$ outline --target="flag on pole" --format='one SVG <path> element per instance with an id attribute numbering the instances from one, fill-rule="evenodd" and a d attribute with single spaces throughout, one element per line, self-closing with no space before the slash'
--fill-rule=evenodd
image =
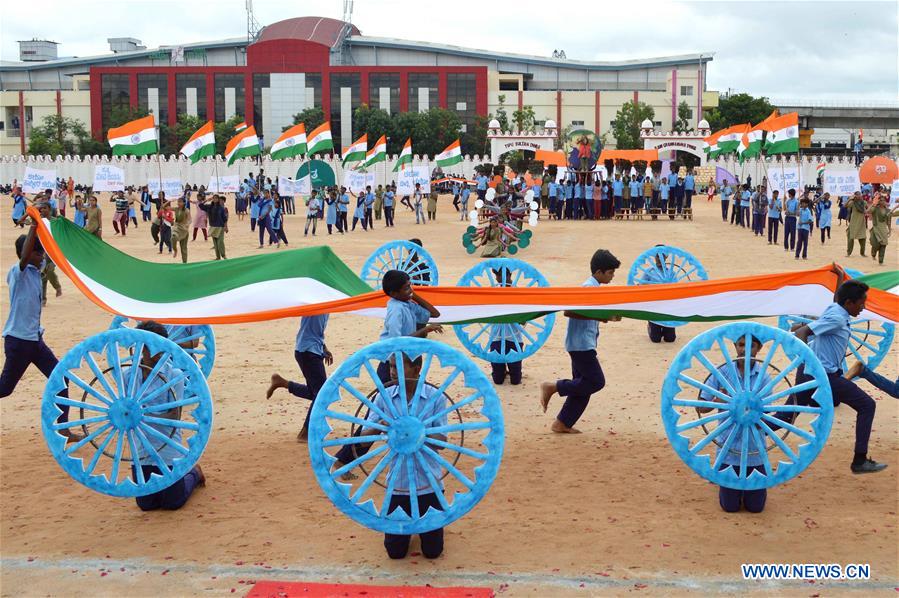
<path id="1" fill-rule="evenodd" d="M 278 160 L 285 159 L 305 154 L 307 150 L 307 138 L 304 124 L 300 123 L 287 129 L 281 135 L 272 146 L 270 152 L 271 158 Z"/>
<path id="2" fill-rule="evenodd" d="M 454 165 L 463 161 L 463 157 L 461 152 L 460 141 L 457 139 L 448 146 L 440 153 L 436 157 L 436 162 L 438 166 L 445 167 Z"/>
<path id="3" fill-rule="evenodd" d="M 373 147 L 367 152 L 364 166 L 367 167 L 386 160 L 387 156 L 386 143 L 386 135 L 382 135 L 375 143 Z"/>
<path id="4" fill-rule="evenodd" d="M 783 115 L 771 120 L 767 124 L 767 131 L 769 132 L 764 143 L 764 150 L 768 154 L 798 153 L 799 149 L 799 138 L 798 113 L 794 112 Z"/>
<path id="5" fill-rule="evenodd" d="M 816 173 L 817 177 L 822 177 L 826 169 L 826 162 L 819 162 L 816 168 Z"/>
<path id="6" fill-rule="evenodd" d="M 405 143 L 393 170 L 395 172 L 405 169 L 406 165 L 411 165 L 413 160 L 412 153 L 412 142 L 410 136 Z"/>
<path id="7" fill-rule="evenodd" d="M 349 162 L 356 162 L 364 160 L 366 158 L 367 148 L 367 134 L 363 134 L 360 138 L 355 141 L 343 151 L 342 163 L 344 166 Z"/>
<path id="8" fill-rule="evenodd" d="M 123 155 L 133 155 L 138 156 L 158 153 L 158 137 L 153 116 L 151 115 L 126 123 L 119 127 L 108 129 L 108 140 L 114 156 Z"/>
<path id="9" fill-rule="evenodd" d="M 330 122 L 326 122 L 313 130 L 308 136 L 307 145 L 307 155 L 311 156 L 325 151 L 334 149 L 330 126 Z"/>
<path id="10" fill-rule="evenodd" d="M 734 152 L 738 149 L 742 135 L 748 127 L 748 124 L 738 124 L 723 130 L 717 139 L 718 155 L 722 155 Z"/>
<path id="11" fill-rule="evenodd" d="M 192 164 L 197 163 L 201 158 L 215 155 L 215 141 L 213 121 L 210 120 L 194 133 L 188 140 L 180 150 L 181 154 L 189 158 Z"/>
<path id="12" fill-rule="evenodd" d="M 247 124 L 244 119 L 244 121 L 239 122 L 234 128 L 235 131 L 238 132 L 242 131 L 248 128 Z"/>
<path id="13" fill-rule="evenodd" d="M 250 126 L 237 134 L 228 141 L 225 152 L 225 158 L 228 166 L 238 159 L 261 154 L 259 146 L 258 139 L 254 127 Z"/>
<path id="14" fill-rule="evenodd" d="M 720 135 L 721 131 L 718 131 L 708 136 L 703 139 L 703 151 L 707 153 L 709 159 L 717 157 L 717 140 Z"/>

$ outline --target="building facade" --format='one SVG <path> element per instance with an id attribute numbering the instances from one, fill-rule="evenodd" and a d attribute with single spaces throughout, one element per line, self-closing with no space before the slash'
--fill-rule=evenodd
<path id="1" fill-rule="evenodd" d="M 502 103 L 509 114 L 525 105 L 533 106 L 538 125 L 553 119 L 563 132 L 567 127 L 591 129 L 601 134 L 609 131 L 620 105 L 635 99 L 653 106 L 656 126 L 669 130 L 677 118 L 678 104 L 687 101 L 690 127 L 696 127 L 704 109 L 716 106 L 718 93 L 706 90 L 706 71 L 712 53 L 614 62 L 592 62 L 502 53 L 423 42 L 364 36 L 354 25 L 329 18 L 299 17 L 266 26 L 251 42 L 240 38 L 148 49 L 132 38 L 110 38 L 110 54 L 79 58 L 52 58 L 55 42 L 42 42 L 45 52 L 34 53 L 34 40 L 18 62 L 0 62 L 0 152 L 5 156 L 26 153 L 31 128 L 49 113 L 79 118 L 97 138 L 103 138 L 116 107 L 139 107 L 150 111 L 160 123 L 175 124 L 180 113 L 223 122 L 236 114 L 255 126 L 269 146 L 296 114 L 309 107 L 320 107 L 329 121 L 337 148 L 351 143 L 353 110 L 364 104 L 393 113 L 441 107 L 458 113 L 464 134 L 479 117 L 495 112 Z"/>

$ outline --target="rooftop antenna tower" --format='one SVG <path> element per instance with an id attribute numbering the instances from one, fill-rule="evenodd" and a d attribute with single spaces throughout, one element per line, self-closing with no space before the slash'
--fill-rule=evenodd
<path id="1" fill-rule="evenodd" d="M 248 43 L 251 43 L 259 32 L 261 28 L 253 13 L 253 4 L 252 0 L 245 0 L 245 6 L 247 17 L 247 39 Z"/>
<path id="2" fill-rule="evenodd" d="M 352 17 L 354 0 L 343 0 L 343 19 L 344 25 L 341 34 L 341 40 L 339 46 L 339 63 L 344 65 L 353 63 L 352 53 L 349 47 L 349 38 L 352 32 Z"/>

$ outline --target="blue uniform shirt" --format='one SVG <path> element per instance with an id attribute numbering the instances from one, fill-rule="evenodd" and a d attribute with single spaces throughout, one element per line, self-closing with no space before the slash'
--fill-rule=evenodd
<path id="1" fill-rule="evenodd" d="M 300 352 L 308 352 L 320 355 L 324 355 L 324 336 L 329 317 L 328 313 L 323 315 L 309 316 L 302 317 L 300 326 L 296 336 L 295 351 Z"/>
<path id="2" fill-rule="evenodd" d="M 671 172 L 668 177 L 669 186 L 673 187 L 677 185 L 678 174 L 675 172 Z"/>
<path id="3" fill-rule="evenodd" d="M 819 228 L 824 228 L 831 227 L 832 221 L 831 200 L 823 200 L 817 205 L 818 217 L 818 224 Z"/>
<path id="4" fill-rule="evenodd" d="M 413 301 L 402 301 L 392 298 L 387 303 L 384 327 L 380 335 L 380 340 L 396 337 L 408 336 L 417 331 L 417 322 L 427 322 L 430 317 L 430 312 Z"/>
<path id="5" fill-rule="evenodd" d="M 751 203 L 751 194 L 748 190 L 744 190 L 741 194 L 741 200 L 740 207 L 750 207 Z"/>
<path id="6" fill-rule="evenodd" d="M 733 425 L 734 420 L 730 419 L 723 425 L 727 427 L 718 437 L 720 443 L 718 450 L 726 443 L 730 435 L 734 433 L 738 434 L 731 443 L 728 452 L 721 461 L 725 464 L 735 466 L 740 465 L 743 430 Z M 744 363 L 743 358 L 737 357 L 731 364 L 725 363 L 719 367 L 718 371 L 732 387 L 743 388 L 743 379 Z M 747 458 L 747 467 L 763 465 L 764 461 L 751 432 L 747 438 L 748 449 Z M 770 377 L 761 371 L 761 364 L 752 362 L 750 373 L 750 389 L 756 385 L 761 389 L 770 381 Z M 726 395 L 730 394 L 715 374 L 711 374 L 705 381 L 705 385 Z M 700 399 L 708 401 L 714 401 L 718 400 L 714 395 L 704 390 L 700 392 Z M 736 379 L 733 375 L 736 370 Z M 761 374 L 762 380 L 758 380 Z"/>
<path id="7" fill-rule="evenodd" d="M 795 199 L 788 199 L 785 205 L 786 213 L 786 217 L 795 217 L 798 213 L 799 200 Z"/>
<path id="8" fill-rule="evenodd" d="M 692 175 L 688 174 L 684 180 L 684 184 L 685 190 L 691 191 L 695 190 L 695 181 Z"/>
<path id="9" fill-rule="evenodd" d="M 582 320 L 569 317 L 568 322 L 565 343 L 565 349 L 567 352 L 580 351 L 587 351 L 596 349 L 599 332 L 599 322 L 595 320 Z M 595 278 L 591 276 L 580 286 L 587 287 L 599 287 L 600 283 Z"/>
<path id="10" fill-rule="evenodd" d="M 7 284 L 9 289 L 10 301 L 9 312 L 2 336 L 9 336 L 28 341 L 39 341 L 43 332 L 40 323 L 42 304 L 42 287 L 40 270 L 30 263 L 24 270 L 20 270 L 19 264 L 15 263 L 7 275 Z"/>
<path id="11" fill-rule="evenodd" d="M 780 198 L 775 199 L 777 200 L 773 200 L 769 203 L 768 212 L 768 217 L 778 219 L 780 215 L 782 208 L 782 202 Z"/>
<path id="12" fill-rule="evenodd" d="M 847 311 L 840 305 L 834 303 L 829 305 L 818 319 L 808 324 L 814 335 L 810 340 L 809 345 L 822 364 L 827 373 L 834 373 L 842 368 L 842 363 L 845 357 L 850 337 L 850 317 Z"/>
<path id="13" fill-rule="evenodd" d="M 393 191 L 387 191 L 384 196 L 384 207 L 393 207 L 394 203 L 394 196 L 395 196 Z"/>
<path id="14" fill-rule="evenodd" d="M 482 175 L 477 177 L 476 181 L 477 185 L 477 190 L 486 190 L 488 182 L 488 177 Z"/>
<path id="15" fill-rule="evenodd" d="M 466 187 L 461 190 L 461 199 L 463 203 L 467 203 L 470 196 L 471 191 L 470 188 Z"/>
<path id="16" fill-rule="evenodd" d="M 341 194 L 338 199 L 338 212 L 347 212 L 349 203 L 349 194 Z"/>
<path id="17" fill-rule="evenodd" d="M 618 197 L 622 196 L 623 192 L 623 183 L 620 179 L 613 180 L 613 196 Z"/>
<path id="18" fill-rule="evenodd" d="M 249 199 L 250 203 L 250 218 L 259 218 L 259 210 L 261 198 L 257 196 L 251 195 Z"/>
<path id="19" fill-rule="evenodd" d="M 632 180 L 629 184 L 629 188 L 630 192 L 632 198 L 642 197 L 642 183 L 636 180 Z"/>
<path id="20" fill-rule="evenodd" d="M 364 202 L 365 208 L 371 208 L 373 205 L 375 201 L 375 194 L 371 192 L 370 192 L 365 195 L 365 199 Z"/>
<path id="21" fill-rule="evenodd" d="M 665 200 L 669 200 L 670 188 L 668 185 L 663 182 L 659 188 L 660 195 L 660 199 Z"/>
<path id="22" fill-rule="evenodd" d="M 24 196 L 20 195 L 17 195 L 12 197 L 14 202 L 11 218 L 15 221 L 17 221 L 25 215 L 26 209 L 26 200 Z"/>
<path id="23" fill-rule="evenodd" d="M 810 231 L 813 218 L 811 210 L 807 208 L 802 208 L 799 214 L 799 218 L 798 229 L 801 230 Z"/>

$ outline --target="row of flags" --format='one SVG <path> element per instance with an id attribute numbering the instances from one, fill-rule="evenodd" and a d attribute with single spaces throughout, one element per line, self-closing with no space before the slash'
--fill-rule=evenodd
<path id="1" fill-rule="evenodd" d="M 325 122 L 307 135 L 304 123 L 294 125 L 283 132 L 269 150 L 271 158 L 278 160 L 299 156 L 319 154 L 334 149 L 329 122 Z M 147 155 L 159 153 L 158 136 L 153 116 L 148 116 L 127 123 L 119 127 L 109 129 L 108 139 L 113 155 Z M 343 165 L 352 164 L 364 168 L 387 160 L 387 138 L 383 134 L 369 150 L 366 133 L 342 151 Z M 228 141 L 225 151 L 225 158 L 229 166 L 238 159 L 262 154 L 255 128 L 242 121 L 234 127 L 237 134 Z M 215 138 L 213 121 L 208 121 L 189 138 L 179 152 L 194 164 L 203 158 L 215 155 Z M 454 165 L 463 160 L 460 143 L 457 139 L 435 157 L 437 164 L 442 167 Z M 412 163 L 412 141 L 410 137 L 405 143 L 393 171 L 401 170 Z"/>
<path id="2" fill-rule="evenodd" d="M 710 159 L 731 153 L 737 153 L 741 162 L 746 159 L 757 156 L 764 151 L 767 155 L 799 152 L 799 136 L 798 113 L 793 112 L 781 116 L 775 109 L 766 119 L 755 125 L 748 123 L 734 125 L 716 132 L 705 138 L 703 148 Z"/>

